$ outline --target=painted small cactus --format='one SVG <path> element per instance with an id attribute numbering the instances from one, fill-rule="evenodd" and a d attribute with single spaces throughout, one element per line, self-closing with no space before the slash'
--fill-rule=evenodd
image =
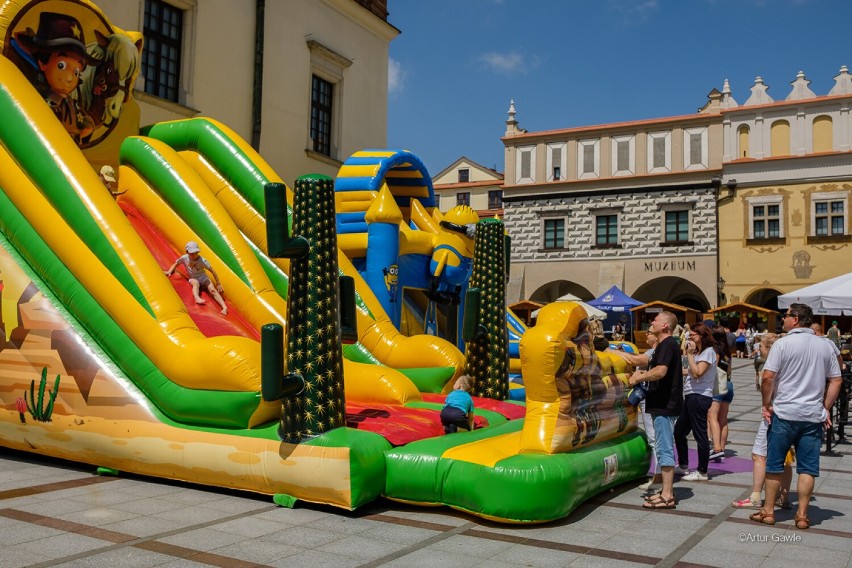
<path id="1" fill-rule="evenodd" d="M 16 401 L 16 407 L 19 414 L 19 417 L 22 424 L 26 424 L 26 419 L 25 412 L 27 411 L 27 407 L 25 399 L 19 396 Z"/>
<path id="2" fill-rule="evenodd" d="M 24 393 L 24 398 L 27 410 L 36 421 L 47 422 L 51 422 L 51 417 L 53 410 L 56 397 L 58 393 L 60 382 L 60 375 L 57 374 L 53 389 L 49 393 L 49 397 L 46 409 L 44 405 L 44 397 L 47 380 L 47 367 L 42 370 L 38 393 L 38 399 L 35 398 L 35 380 L 31 381 L 29 399 L 27 399 L 27 392 Z"/>

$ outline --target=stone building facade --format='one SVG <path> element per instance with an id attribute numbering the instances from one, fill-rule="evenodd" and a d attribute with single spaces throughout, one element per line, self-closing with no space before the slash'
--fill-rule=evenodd
<path id="1" fill-rule="evenodd" d="M 529 299 L 548 302 L 569 292 L 583 299 L 594 298 L 613 285 L 641 301 L 663 300 L 701 310 L 716 306 L 718 288 L 716 199 L 722 176 L 722 134 L 721 93 L 713 90 L 705 107 L 693 115 L 529 133 L 518 126 L 514 104 L 510 106 L 504 142 L 506 153 L 504 196 L 505 221 L 513 242 L 511 272 L 507 301 Z"/>

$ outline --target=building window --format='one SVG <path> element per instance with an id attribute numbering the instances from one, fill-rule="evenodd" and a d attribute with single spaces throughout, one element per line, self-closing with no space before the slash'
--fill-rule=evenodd
<path id="1" fill-rule="evenodd" d="M 599 139 L 589 139 L 587 140 L 579 140 L 577 144 L 578 148 L 578 158 L 579 176 L 581 179 L 588 178 L 595 178 L 599 177 L 599 146 L 600 142 Z"/>
<path id="2" fill-rule="evenodd" d="M 596 246 L 601 247 L 609 246 L 618 244 L 618 215 L 614 214 L 609 214 L 605 215 L 596 215 L 596 231 L 595 242 Z"/>
<path id="3" fill-rule="evenodd" d="M 649 147 L 647 151 L 647 165 L 648 173 L 662 173 L 671 171 L 671 131 L 663 131 L 661 132 L 653 132 L 648 134 L 647 143 Z"/>
<path id="4" fill-rule="evenodd" d="M 181 57 L 184 12 L 160 0 L 145 0 L 143 32 L 145 38 L 142 59 L 142 71 L 145 81 L 145 92 L 170 101 L 179 102 Z"/>
<path id="5" fill-rule="evenodd" d="M 311 91 L 310 96 L 310 122 L 307 131 L 307 150 L 336 159 L 340 148 L 342 99 L 345 91 L 344 71 L 354 63 L 349 59 L 332 50 L 312 38 L 305 43 L 310 52 Z"/>
<path id="6" fill-rule="evenodd" d="M 833 150 L 833 125 L 831 116 L 822 115 L 815 118 L 813 122 L 813 152 L 817 153 L 822 152 L 829 152 Z"/>
<path id="7" fill-rule="evenodd" d="M 470 192 L 460 192 L 456 194 L 456 205 L 463 205 L 470 206 Z"/>
<path id="8" fill-rule="evenodd" d="M 618 171 L 623 171 L 629 169 L 629 142 L 624 141 L 616 142 L 617 158 L 616 162 Z"/>
<path id="9" fill-rule="evenodd" d="M 612 175 L 632 175 L 635 169 L 634 146 L 635 135 L 625 135 L 623 136 L 613 136 L 611 140 L 612 164 Z"/>
<path id="10" fill-rule="evenodd" d="M 831 236 L 844 235 L 846 223 L 845 206 L 844 200 L 821 200 L 819 201 L 813 201 L 814 221 L 814 236 Z"/>
<path id="11" fill-rule="evenodd" d="M 680 243 L 689 241 L 689 210 L 678 210 L 676 211 L 665 211 L 665 242 L 670 243 Z"/>
<path id="12" fill-rule="evenodd" d="M 749 139 L 750 131 L 749 126 L 745 125 L 741 125 L 737 130 L 738 134 L 738 151 L 737 158 L 747 158 L 749 155 Z"/>
<path id="13" fill-rule="evenodd" d="M 531 152 L 527 151 L 523 151 L 521 154 L 521 178 L 531 178 Z"/>
<path id="14" fill-rule="evenodd" d="M 790 125 L 788 121 L 784 120 L 780 120 L 773 123 L 770 128 L 770 140 L 771 156 L 786 156 L 790 155 Z"/>
<path id="15" fill-rule="evenodd" d="M 536 156 L 535 146 L 516 147 L 515 163 L 516 165 L 516 184 L 534 183 L 534 167 Z"/>
<path id="16" fill-rule="evenodd" d="M 586 174 L 590 173 L 594 173 L 595 157 L 594 146 L 583 146 L 583 173 Z"/>
<path id="17" fill-rule="evenodd" d="M 466 183 L 470 181 L 470 170 L 467 168 L 460 168 L 458 171 L 458 183 Z"/>
<path id="18" fill-rule="evenodd" d="M 503 194 L 502 190 L 488 190 L 488 208 L 493 210 L 494 209 L 500 209 L 503 207 L 502 196 Z"/>
<path id="19" fill-rule="evenodd" d="M 652 168 L 665 168 L 666 164 L 666 142 L 664 138 L 659 137 L 657 138 L 653 138 L 652 155 Z"/>
<path id="20" fill-rule="evenodd" d="M 311 137 L 313 144 L 312 150 L 327 156 L 331 156 L 332 114 L 332 106 L 334 98 L 334 84 L 313 74 L 312 79 L 311 110 Z"/>
<path id="21" fill-rule="evenodd" d="M 766 195 L 746 198 L 745 203 L 747 208 L 744 212 L 748 219 L 748 240 L 756 241 L 773 240 L 781 240 L 785 238 L 784 217 L 784 200 L 782 195 Z M 765 243 L 748 243 L 747 244 L 757 245 Z"/>
<path id="22" fill-rule="evenodd" d="M 544 232 L 543 245 L 543 249 L 560 249 L 564 248 L 565 219 L 559 218 L 557 219 L 544 219 L 543 226 L 543 234 Z"/>
<path id="23" fill-rule="evenodd" d="M 684 155 L 684 166 L 685 170 L 705 169 L 709 167 L 708 130 L 705 126 L 698 128 L 684 129 L 683 151 Z"/>
<path id="24" fill-rule="evenodd" d="M 757 239 L 781 238 L 780 204 L 761 204 L 752 206 L 752 238 Z"/>
<path id="25" fill-rule="evenodd" d="M 562 173 L 567 165 L 567 142 L 556 143 L 548 144 L 546 152 L 547 159 L 546 170 L 549 174 L 547 181 L 558 181 L 563 179 Z"/>

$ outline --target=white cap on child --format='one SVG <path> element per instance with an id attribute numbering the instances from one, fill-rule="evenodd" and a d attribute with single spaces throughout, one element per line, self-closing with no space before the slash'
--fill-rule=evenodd
<path id="1" fill-rule="evenodd" d="M 187 253 L 196 253 L 200 252 L 200 249 L 198 244 L 194 241 L 190 241 L 186 243 L 185 249 Z"/>

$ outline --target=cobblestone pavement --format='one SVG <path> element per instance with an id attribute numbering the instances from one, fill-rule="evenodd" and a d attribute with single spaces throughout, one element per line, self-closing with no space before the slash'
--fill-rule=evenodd
<path id="1" fill-rule="evenodd" d="M 445 508 L 421 508 L 380 500 L 354 512 L 298 503 L 294 510 L 274 506 L 269 498 L 135 476 L 104 477 L 92 475 L 92 467 L 0 449 L 0 567 L 70 567 L 250 567 L 254 566 L 319 567 L 427 566 L 444 568 L 481 566 L 594 567 L 660 566 L 691 567 L 827 566 L 852 568 L 852 445 L 838 445 L 836 455 L 823 456 L 810 511 L 812 528 L 804 531 L 793 528 L 793 511 L 778 511 L 776 526 L 758 525 L 748 520 L 749 511 L 731 508 L 731 501 L 749 496 L 751 484 L 750 450 L 759 419 L 759 396 L 753 386 L 754 371 L 750 360 L 735 360 L 736 395 L 730 411 L 730 438 L 726 463 L 711 463 L 710 482 L 676 482 L 677 510 L 651 512 L 641 509 L 642 493 L 638 481 L 597 496 L 560 522 L 534 526 L 498 525 Z"/>

